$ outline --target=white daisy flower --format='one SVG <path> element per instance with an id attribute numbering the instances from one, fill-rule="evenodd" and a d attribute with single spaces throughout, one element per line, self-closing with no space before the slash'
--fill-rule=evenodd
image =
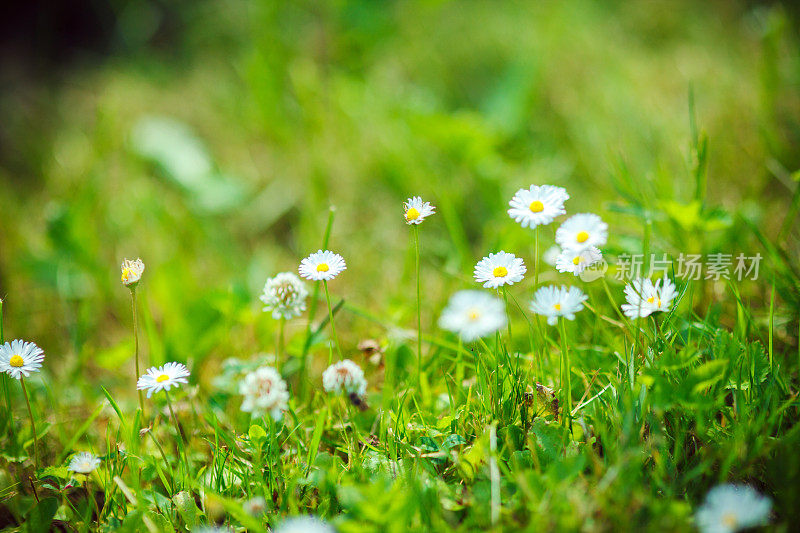
<path id="1" fill-rule="evenodd" d="M 283 272 L 267 280 L 260 299 L 265 304 L 262 311 L 267 312 L 271 311 L 274 319 L 284 318 L 289 319 L 300 315 L 306 308 L 306 300 L 308 292 L 304 284 L 293 272 Z"/>
<path id="2" fill-rule="evenodd" d="M 274 533 L 335 533 L 335 529 L 324 521 L 318 518 L 311 516 L 302 516 L 285 519 L 274 531 Z"/>
<path id="3" fill-rule="evenodd" d="M 477 282 L 484 282 L 483 286 L 486 288 L 491 288 L 495 289 L 503 285 L 511 285 L 522 280 L 526 271 L 526 267 L 522 259 L 517 257 L 513 254 L 501 251 L 497 253 L 491 253 L 476 264 L 474 271 L 474 277 Z"/>
<path id="4" fill-rule="evenodd" d="M 88 474 L 95 470 L 100 465 L 101 460 L 93 454 L 89 452 L 80 452 L 73 456 L 68 466 L 68 470 L 82 474 Z"/>
<path id="5" fill-rule="evenodd" d="M 655 312 L 668 312 L 671 308 L 673 300 L 678 295 L 675 284 L 667 277 L 657 280 L 655 284 L 649 279 L 637 278 L 625 287 L 626 304 L 620 305 L 623 312 L 629 319 L 644 318 Z"/>
<path id="6" fill-rule="evenodd" d="M 702 533 L 730 533 L 740 530 L 765 525 L 768 521 L 771 505 L 770 499 L 760 494 L 754 489 L 746 485 L 724 484 L 714 488 L 707 494 L 705 502 L 697 511 L 695 515 L 696 524 Z"/>
<path id="7" fill-rule="evenodd" d="M 576 249 L 580 250 L 594 246 L 597 247 L 603 246 L 607 241 L 608 226 L 598 215 L 588 213 L 574 215 L 565 221 L 556 231 L 555 239 L 558 245 L 563 249 Z"/>
<path id="8" fill-rule="evenodd" d="M 330 280 L 334 278 L 341 272 L 346 269 L 346 264 L 342 256 L 327 250 L 319 250 L 301 261 L 299 268 L 299 274 L 304 278 L 311 280 Z"/>
<path id="9" fill-rule="evenodd" d="M 5 372 L 15 379 L 26 378 L 33 372 L 39 371 L 45 356 L 43 352 L 36 344 L 17 339 L 10 342 L 7 342 L 0 347 L 0 371 Z"/>
<path id="10" fill-rule="evenodd" d="M 324 372 L 322 376 L 323 386 L 327 392 L 338 393 L 343 391 L 349 394 L 355 394 L 362 396 L 365 394 L 367 385 L 363 371 L 359 365 L 348 359 L 345 359 L 329 366 Z"/>
<path id="11" fill-rule="evenodd" d="M 124 259 L 121 266 L 121 280 L 124 285 L 130 287 L 135 287 L 140 280 L 145 267 L 145 266 L 141 259 L 138 258 L 134 261 Z"/>
<path id="12" fill-rule="evenodd" d="M 464 342 L 471 342 L 495 332 L 505 326 L 507 322 L 504 303 L 498 298 L 486 292 L 474 290 L 463 290 L 456 293 L 451 297 L 438 322 L 441 328 L 458 334 Z"/>
<path id="13" fill-rule="evenodd" d="M 263 497 L 257 496 L 248 500 L 243 503 L 243 507 L 246 512 L 252 516 L 260 516 L 266 512 L 267 508 L 267 502 Z"/>
<path id="14" fill-rule="evenodd" d="M 537 290 L 530 305 L 530 310 L 537 314 L 546 316 L 548 325 L 555 325 L 559 317 L 563 317 L 569 320 L 574 320 L 576 313 L 583 309 L 583 302 L 589 298 L 578 287 L 555 286 L 547 286 Z"/>
<path id="15" fill-rule="evenodd" d="M 421 198 L 417 196 L 408 199 L 403 205 L 405 219 L 407 224 L 421 224 L 425 218 L 435 213 L 435 207 L 428 202 L 423 202 Z"/>
<path id="16" fill-rule="evenodd" d="M 599 262 L 602 260 L 602 252 L 597 248 L 593 246 L 585 249 L 565 249 L 561 252 L 556 260 L 555 267 L 559 272 L 568 272 L 577 276 L 590 266 Z"/>
<path id="17" fill-rule="evenodd" d="M 565 214 L 564 203 L 570 197 L 564 188 L 551 185 L 531 185 L 529 189 L 519 189 L 509 203 L 512 208 L 507 211 L 511 218 L 525 227 L 535 228 L 536 226 L 550 224 L 557 216 Z"/>
<path id="18" fill-rule="evenodd" d="M 261 367 L 247 374 L 240 384 L 239 392 L 244 398 L 241 408 L 242 412 L 251 412 L 253 417 L 259 417 L 268 412 L 275 421 L 281 420 L 283 413 L 287 408 L 289 397 L 286 383 L 275 369 L 271 367 Z"/>
<path id="19" fill-rule="evenodd" d="M 553 245 L 546 250 L 542 255 L 542 260 L 547 264 L 551 266 L 555 266 L 558 257 L 561 253 L 561 249 L 557 246 Z"/>
<path id="20" fill-rule="evenodd" d="M 150 398 L 152 394 L 157 393 L 163 390 L 169 391 L 172 386 L 176 388 L 181 384 L 187 384 L 190 373 L 185 365 L 174 362 L 170 362 L 160 367 L 152 367 L 143 375 L 138 380 L 137 385 L 137 389 L 147 391 L 147 397 Z"/>

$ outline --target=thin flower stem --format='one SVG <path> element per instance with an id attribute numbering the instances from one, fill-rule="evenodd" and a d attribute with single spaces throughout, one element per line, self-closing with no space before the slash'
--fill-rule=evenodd
<path id="1" fill-rule="evenodd" d="M 12 412 L 11 407 L 10 395 L 8 383 L 9 378 L 6 373 L 2 373 L 2 379 L 4 394 L 6 405 L 6 412 L 9 413 L 8 424 L 9 434 L 12 438 L 12 442 L 15 442 L 14 425 L 11 415 Z M 0 345 L 4 344 L 3 315 L 3 300 L 0 298 Z"/>
<path id="2" fill-rule="evenodd" d="M 25 384 L 25 380 L 24 377 L 20 376 L 20 381 L 22 389 L 25 399 L 31 423 L 33 433 L 34 453 L 34 465 L 37 472 L 39 468 L 38 457 L 38 441 L 36 427 L 34 418 L 29 398 Z"/>
<path id="3" fill-rule="evenodd" d="M 566 335 L 565 318 L 559 319 L 560 333 L 562 348 L 561 352 L 564 378 L 561 384 L 564 391 L 564 405 L 561 407 L 564 414 L 564 421 L 568 423 L 570 431 L 572 431 L 571 382 L 571 368 L 569 352 L 567 344 Z"/>
<path id="4" fill-rule="evenodd" d="M 176 492 L 176 482 L 174 473 L 165 453 L 162 446 L 155 437 L 153 429 L 147 431 L 159 451 L 163 461 L 165 465 L 169 468 L 170 476 L 170 480 L 172 485 L 171 490 L 173 493 Z"/>
<path id="5" fill-rule="evenodd" d="M 534 230 L 534 282 L 533 289 L 534 293 L 538 286 L 539 262 L 539 226 L 537 225 Z"/>
<path id="6" fill-rule="evenodd" d="M 133 330 L 135 346 L 135 367 L 136 373 L 134 381 L 138 380 L 141 375 L 139 357 L 138 321 L 137 316 L 136 293 L 135 287 L 130 289 L 131 295 L 131 306 L 133 321 Z M 139 402 L 143 420 L 145 415 L 144 399 L 142 390 L 138 390 Z"/>
<path id="7" fill-rule="evenodd" d="M 420 269 L 420 255 L 419 232 L 418 225 L 414 225 L 413 230 L 415 246 L 415 262 L 416 284 L 417 314 L 417 324 L 418 334 L 417 338 L 418 366 L 417 370 L 418 378 L 418 383 L 421 387 L 422 381 L 422 339 L 421 316 L 421 290 Z"/>
<path id="8" fill-rule="evenodd" d="M 282 315 L 279 320 L 278 337 L 276 345 L 276 358 L 279 365 L 283 365 L 285 363 L 284 358 L 284 337 L 285 319 Z"/>
<path id="9" fill-rule="evenodd" d="M 186 479 L 189 475 L 189 467 L 183 437 L 178 420 L 173 409 L 171 400 L 168 391 L 164 390 L 165 395 L 170 413 L 176 429 L 178 438 L 178 444 L 179 452 L 183 460 L 185 470 L 184 473 L 184 488 L 186 485 Z"/>
<path id="10" fill-rule="evenodd" d="M 96 500 L 90 491 L 89 484 L 90 486 L 89 479 L 89 474 L 86 474 L 86 477 L 84 481 L 84 488 L 87 496 L 87 500 L 91 500 L 92 504 L 97 516 L 97 522 L 99 526 L 101 517 L 101 512 L 98 505 Z M 91 507 L 90 509 L 90 515 L 91 513 Z"/>
<path id="11" fill-rule="evenodd" d="M 340 359 L 342 359 L 342 352 L 339 343 L 335 328 L 334 320 L 333 311 L 330 298 L 327 280 L 323 280 L 324 289 L 325 293 L 329 316 L 329 321 L 333 338 L 336 345 L 337 351 Z M 333 346 L 329 343 L 329 356 L 328 365 L 332 364 Z"/>

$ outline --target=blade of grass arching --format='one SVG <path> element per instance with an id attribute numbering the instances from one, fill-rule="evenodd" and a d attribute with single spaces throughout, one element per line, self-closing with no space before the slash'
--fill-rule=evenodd
<path id="1" fill-rule="evenodd" d="M 116 413 L 123 427 L 123 428 L 127 428 L 127 423 L 125 417 L 117 403 L 106 388 L 101 385 L 101 389 L 106 398 L 107 398 L 113 409 Z"/>
<path id="2" fill-rule="evenodd" d="M 324 429 L 326 417 L 322 416 L 318 416 L 316 422 L 310 445 L 309 446 L 307 460 L 307 465 L 305 474 L 307 477 L 309 473 L 317 454 Z"/>
<path id="3" fill-rule="evenodd" d="M 770 374 L 773 374 L 773 340 L 774 318 L 775 287 L 774 277 L 771 284 L 769 316 L 768 335 L 768 348 L 769 362 Z"/>
<path id="4" fill-rule="evenodd" d="M 85 433 L 101 412 L 104 407 L 103 403 L 101 401 L 100 403 L 90 416 L 79 428 L 72 436 L 64 447 L 62 452 L 57 461 L 59 463 L 63 462 L 66 457 L 75 444 Z"/>

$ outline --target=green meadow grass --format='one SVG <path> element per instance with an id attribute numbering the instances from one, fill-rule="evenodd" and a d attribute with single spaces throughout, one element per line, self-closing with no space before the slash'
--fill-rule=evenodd
<path id="1" fill-rule="evenodd" d="M 0 98 L 4 118 L 0 172 L 0 291 L 4 338 L 35 341 L 46 353 L 42 371 L 25 381 L 38 434 L 38 470 L 25 400 L 18 382 L 3 376 L 0 447 L 0 527 L 5 531 L 44 531 L 67 523 L 75 531 L 185 531 L 206 522 L 264 532 L 288 516 L 313 513 L 341 531 L 489 530 L 686 531 L 709 489 L 723 482 L 747 483 L 772 499 L 771 526 L 785 532 L 796 528 L 800 498 L 800 269 L 798 157 L 800 134 L 800 56 L 793 16 L 782 8 L 723 2 L 402 2 L 194 3 L 178 9 L 179 28 L 168 43 L 146 36 L 147 16 L 130 15 L 115 42 L 115 54 L 101 63 L 78 64 L 42 85 L 19 79 Z M 286 357 L 278 362 L 290 388 L 290 407 L 279 424 L 241 412 L 237 385 L 246 371 L 274 361 L 279 327 L 257 300 L 265 280 L 326 245 L 346 258 L 348 269 L 329 284 L 341 351 L 364 368 L 369 384 L 364 412 L 321 390 L 331 337 L 324 292 L 315 291 L 306 314 L 285 324 Z M 533 291 L 534 237 L 505 214 L 513 192 L 532 183 L 561 185 L 569 191 L 568 214 L 595 212 L 609 224 L 607 289 L 601 281 L 585 283 L 540 261 L 539 283 L 580 285 L 590 302 L 561 335 L 527 310 Z M 762 254 L 758 280 L 676 280 L 680 295 L 673 310 L 636 323 L 617 315 L 624 296 L 613 266 L 621 255 L 668 254 L 674 275 L 679 254 Z M 435 324 L 451 293 L 476 287 L 471 270 L 480 257 L 502 249 L 522 257 L 530 269 L 525 280 L 510 289 L 511 336 L 463 345 Z M 145 414 L 138 410 L 129 291 L 119 283 L 119 262 L 140 256 L 147 266 L 137 292 L 140 348 L 145 367 L 179 360 L 191 369 L 190 384 L 170 394 L 181 431 L 177 431 L 162 393 L 145 402 Z M 421 225 L 422 388 L 417 377 L 417 311 L 413 233 L 403 221 L 402 201 L 416 194 L 435 204 L 438 212 Z M 66 471 L 71 454 L 85 449 L 104 458 L 89 479 Z M 570 354 L 572 425 L 565 415 L 559 364 L 565 346 Z M 256 495 L 268 501 L 263 517 L 248 516 L 241 504 Z M 549 248 L 561 219 L 540 230 L 539 252 Z M 365 354 L 358 344 L 373 339 L 380 352 Z M 466 380 L 455 379 L 461 348 Z"/>

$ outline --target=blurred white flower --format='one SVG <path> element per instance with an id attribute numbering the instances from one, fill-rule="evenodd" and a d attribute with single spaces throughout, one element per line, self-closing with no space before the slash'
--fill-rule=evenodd
<path id="1" fill-rule="evenodd" d="M 283 272 L 267 280 L 260 298 L 264 305 L 263 312 L 272 312 L 273 319 L 290 319 L 300 315 L 306 308 L 306 300 L 308 292 L 304 284 L 293 272 Z"/>
<path id="2" fill-rule="evenodd" d="M 318 518 L 310 516 L 302 516 L 285 519 L 274 531 L 274 533 L 335 533 L 335 529 L 324 521 Z"/>
<path id="3" fill-rule="evenodd" d="M 82 474 L 88 474 L 95 470 L 100 465 L 101 460 L 93 454 L 89 452 L 81 452 L 74 455 L 68 465 L 68 469 L 71 471 Z"/>
<path id="4" fill-rule="evenodd" d="M 561 252 L 561 249 L 557 245 L 553 245 L 546 250 L 542 255 L 542 259 L 547 265 L 555 266 L 557 259 Z"/>
<path id="5" fill-rule="evenodd" d="M 249 514 L 256 517 L 263 515 L 267 509 L 267 503 L 265 499 L 260 496 L 256 496 L 244 502 L 243 505 L 244 510 Z"/>
<path id="6" fill-rule="evenodd" d="M 45 356 L 42 350 L 36 344 L 17 339 L 10 342 L 7 342 L 0 347 L 0 371 L 5 372 L 13 378 L 18 379 L 22 377 L 27 377 L 33 372 L 39 371 Z"/>
<path id="7" fill-rule="evenodd" d="M 410 198 L 403 204 L 404 212 L 404 216 L 407 224 L 421 224 L 425 218 L 435 213 L 435 207 L 428 202 L 423 202 L 419 196 Z"/>
<path id="8" fill-rule="evenodd" d="M 561 252 L 556 260 L 555 268 L 560 272 L 568 272 L 577 276 L 590 266 L 602 260 L 602 252 L 597 248 L 593 246 L 583 249 L 565 249 Z"/>
<path id="9" fill-rule="evenodd" d="M 637 278 L 625 287 L 626 304 L 620 305 L 623 312 L 629 319 L 644 318 L 655 312 L 668 312 L 677 293 L 674 283 L 667 277 L 657 280 L 655 284 L 649 279 Z"/>
<path id="10" fill-rule="evenodd" d="M 526 267 L 522 259 L 517 257 L 513 254 L 501 251 L 497 253 L 491 253 L 476 264 L 474 271 L 474 277 L 477 282 L 482 283 L 485 288 L 497 288 L 504 285 L 511 285 L 522 280 L 526 271 Z"/>
<path id="11" fill-rule="evenodd" d="M 536 226 L 550 224 L 557 216 L 565 214 L 564 203 L 570 197 L 564 188 L 551 185 L 531 185 L 529 189 L 519 189 L 509 203 L 512 208 L 507 211 L 511 218 L 525 227 L 535 228 Z"/>
<path id="12" fill-rule="evenodd" d="M 141 259 L 137 259 L 133 261 L 126 259 L 123 260 L 121 267 L 121 280 L 124 285 L 130 287 L 135 287 L 140 280 L 145 267 L 145 266 Z"/>
<path id="13" fill-rule="evenodd" d="M 458 334 L 464 342 L 471 342 L 495 332 L 505 326 L 507 322 L 504 303 L 498 298 L 486 292 L 473 290 L 463 290 L 454 294 L 450 299 L 439 320 L 439 327 Z"/>
<path id="14" fill-rule="evenodd" d="M 312 280 L 330 280 L 334 278 L 341 272 L 346 269 L 346 264 L 342 256 L 327 250 L 318 250 L 318 252 L 313 253 L 301 261 L 299 268 L 299 274 L 304 278 Z"/>
<path id="15" fill-rule="evenodd" d="M 169 391 L 172 386 L 176 388 L 181 384 L 187 384 L 190 373 L 185 365 L 174 362 L 170 362 L 160 367 L 152 367 L 143 375 L 139 379 L 137 383 L 137 389 L 147 391 L 147 397 L 150 398 L 153 393 L 157 393 L 163 390 Z"/>
<path id="16" fill-rule="evenodd" d="M 568 219 L 557 229 L 555 237 L 557 244 L 563 249 L 582 250 L 591 247 L 599 247 L 604 245 L 607 241 L 608 226 L 599 216 L 589 213 L 577 214 Z"/>
<path id="17" fill-rule="evenodd" d="M 239 392 L 244 398 L 241 408 L 242 411 L 251 413 L 253 417 L 259 417 L 267 413 L 276 421 L 280 420 L 287 407 L 289 396 L 286 384 L 278 372 L 273 367 L 261 367 L 247 374 L 240 384 Z"/>
<path id="18" fill-rule="evenodd" d="M 547 317 L 547 321 L 549 325 L 555 325 L 559 317 L 563 317 L 568 320 L 574 320 L 576 313 L 583 309 L 583 302 L 587 300 L 588 296 L 582 292 L 579 288 L 562 286 L 561 287 L 547 286 L 537 290 L 530 305 L 530 310 L 535 313 Z"/>
<path id="19" fill-rule="evenodd" d="M 349 394 L 356 394 L 361 397 L 365 394 L 367 385 L 363 371 L 356 363 L 348 359 L 345 359 L 329 366 L 322 375 L 323 387 L 328 392 L 338 393 L 343 391 Z"/>
<path id="20" fill-rule="evenodd" d="M 754 489 L 746 485 L 724 484 L 714 488 L 707 494 L 705 502 L 697 511 L 695 515 L 696 524 L 702 533 L 731 533 L 736 531 L 767 524 L 771 505 L 770 499 L 761 495 Z"/>

